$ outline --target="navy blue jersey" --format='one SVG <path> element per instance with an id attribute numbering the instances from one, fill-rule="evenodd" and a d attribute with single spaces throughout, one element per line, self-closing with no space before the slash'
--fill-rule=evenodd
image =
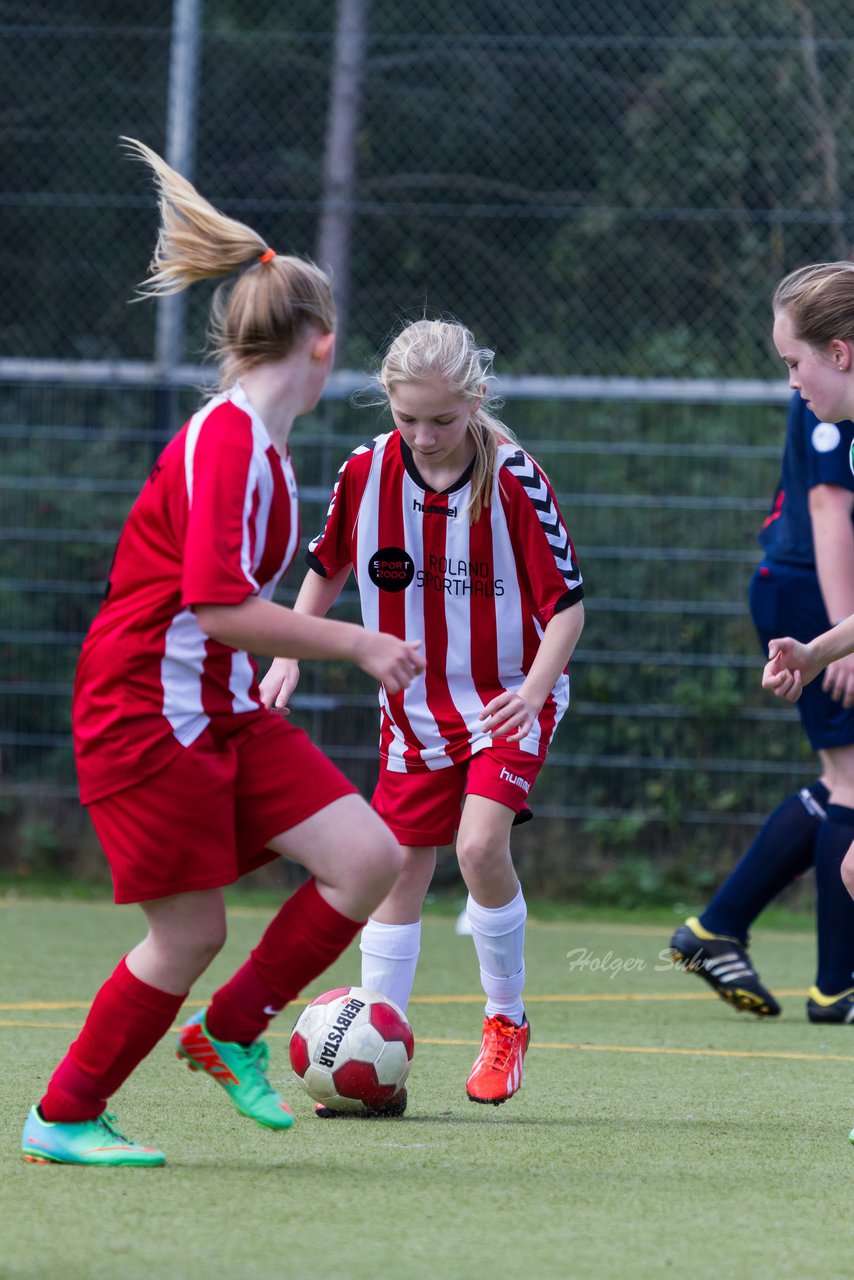
<path id="1" fill-rule="evenodd" d="M 789 404 L 787 434 L 779 484 L 772 509 L 758 536 L 767 558 L 776 562 L 811 567 L 816 566 L 808 501 L 809 490 L 820 484 L 836 485 L 854 492 L 854 475 L 850 458 L 854 434 L 854 423 L 847 421 L 834 424 L 819 421 L 796 391 Z"/>

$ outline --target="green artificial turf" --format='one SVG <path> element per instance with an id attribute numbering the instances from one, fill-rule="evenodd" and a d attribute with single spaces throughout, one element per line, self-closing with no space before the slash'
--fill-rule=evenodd
<path id="1" fill-rule="evenodd" d="M 803 1008 L 814 965 L 815 939 L 810 931 L 757 930 L 752 955 L 785 1010 L 781 1019 L 761 1021 L 733 1012 L 696 977 L 675 971 L 662 958 L 672 925 L 573 919 L 530 922 L 527 1003 L 533 1034 L 522 1093 L 501 1108 L 475 1106 L 465 1096 L 464 1081 L 478 1047 L 482 1007 L 471 940 L 455 936 L 453 918 L 429 915 L 410 1016 L 417 1036 L 408 1114 L 402 1121 L 318 1121 L 287 1071 L 287 1035 L 298 1007 L 271 1028 L 271 1078 L 293 1101 L 299 1120 L 290 1133 L 270 1133 L 237 1116 L 218 1086 L 183 1069 L 165 1040 L 118 1094 L 113 1106 L 125 1133 L 164 1148 L 169 1162 L 163 1170 L 92 1170 L 24 1164 L 19 1133 L 27 1111 L 78 1028 L 96 987 L 142 932 L 139 912 L 105 903 L 6 899 L 0 906 L 2 1100 L 0 1158 L 0 1276 L 25 1280 L 115 1280 L 283 1277 L 528 1280 L 620 1280 L 688 1276 L 693 1280 L 842 1279 L 853 1272 L 847 1236 L 854 1152 L 846 1137 L 854 1119 L 854 1029 L 808 1025 Z M 235 906 L 228 945 L 197 988 L 198 1003 L 241 962 L 271 914 L 270 909 Z M 359 980 L 358 952 L 354 946 L 309 994 Z"/>

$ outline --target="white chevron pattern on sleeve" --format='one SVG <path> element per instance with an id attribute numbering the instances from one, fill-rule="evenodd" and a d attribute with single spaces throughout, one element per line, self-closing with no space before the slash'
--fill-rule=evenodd
<path id="1" fill-rule="evenodd" d="M 568 533 L 549 490 L 538 467 L 522 449 L 513 453 L 502 465 L 517 478 L 526 490 L 554 556 L 558 568 L 569 585 L 576 586 L 580 580 L 580 575 L 574 559 L 572 546 Z"/>

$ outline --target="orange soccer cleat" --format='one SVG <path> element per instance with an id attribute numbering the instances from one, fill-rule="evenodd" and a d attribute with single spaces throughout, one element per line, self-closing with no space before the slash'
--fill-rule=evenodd
<path id="1" fill-rule="evenodd" d="M 526 1016 L 520 1026 L 503 1015 L 498 1014 L 484 1019 L 481 1049 L 466 1083 L 467 1096 L 474 1102 L 500 1105 L 518 1091 L 522 1082 L 524 1058 L 530 1041 L 530 1027 Z"/>

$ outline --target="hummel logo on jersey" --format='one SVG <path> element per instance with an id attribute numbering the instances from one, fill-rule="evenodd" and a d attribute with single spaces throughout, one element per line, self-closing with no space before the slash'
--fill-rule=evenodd
<path id="1" fill-rule="evenodd" d="M 530 791 L 530 783 L 523 778 L 510 772 L 502 766 L 499 776 L 502 779 L 519 788 L 527 795 Z"/>
<path id="2" fill-rule="evenodd" d="M 425 515 L 440 515 L 449 518 L 456 518 L 458 509 L 455 507 L 446 507 L 436 504 L 422 504 L 418 499 L 413 497 L 413 509 L 420 512 Z"/>

